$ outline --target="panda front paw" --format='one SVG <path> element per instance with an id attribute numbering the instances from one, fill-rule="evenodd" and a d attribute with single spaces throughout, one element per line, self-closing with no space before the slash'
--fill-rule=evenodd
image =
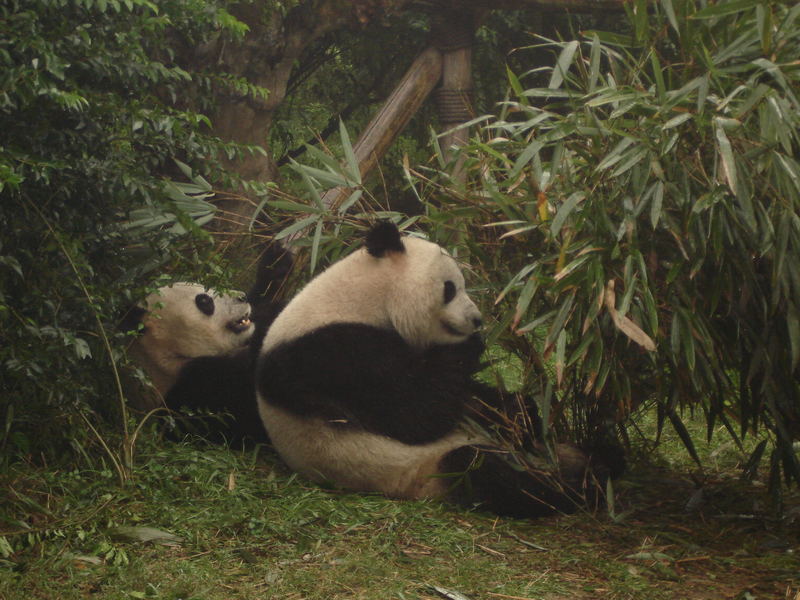
<path id="1" fill-rule="evenodd" d="M 467 373 L 471 375 L 481 370 L 482 367 L 480 358 L 485 350 L 485 345 L 479 334 L 475 333 L 463 342 L 454 345 L 452 348 L 453 355 L 456 359 L 460 367 Z"/>

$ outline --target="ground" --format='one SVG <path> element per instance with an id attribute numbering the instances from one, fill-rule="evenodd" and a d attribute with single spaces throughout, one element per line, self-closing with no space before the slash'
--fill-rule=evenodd
<path id="1" fill-rule="evenodd" d="M 75 465 L 69 469 L 19 464 L 7 468 L 0 481 L 6 497 L 0 512 L 0 597 L 6 600 L 112 598 L 207 600 L 250 599 L 313 600 L 352 599 L 606 599 L 800 599 L 800 508 L 790 492 L 783 515 L 774 513 L 763 482 L 741 483 L 733 470 L 721 470 L 699 476 L 685 464 L 639 463 L 616 485 L 613 510 L 528 521 L 502 519 L 433 502 L 408 502 L 322 489 L 288 473 L 267 448 L 233 450 L 209 445 L 146 440 L 141 443 L 132 482 L 120 486 L 113 471 Z"/>

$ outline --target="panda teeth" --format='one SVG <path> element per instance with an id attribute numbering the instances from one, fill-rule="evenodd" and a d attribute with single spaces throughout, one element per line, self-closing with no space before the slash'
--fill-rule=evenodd
<path id="1" fill-rule="evenodd" d="M 252 324 L 252 322 L 248 315 L 240 318 L 231 322 L 228 326 L 233 332 L 237 333 L 241 333 L 249 329 Z"/>

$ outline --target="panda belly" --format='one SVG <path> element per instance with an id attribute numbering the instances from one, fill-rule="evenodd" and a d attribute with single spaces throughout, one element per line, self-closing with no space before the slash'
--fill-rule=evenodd
<path id="1" fill-rule="evenodd" d="M 416 499 L 443 496 L 449 487 L 447 478 L 438 478 L 440 459 L 453 450 L 467 445 L 486 443 L 481 437 L 457 430 L 433 442 L 419 445 L 409 445 L 387 437 L 363 431 L 333 426 L 318 418 L 301 417 L 259 400 L 259 411 L 275 448 L 290 468 L 319 483 L 332 483 L 337 486 L 355 491 L 379 492 L 395 498 Z"/>

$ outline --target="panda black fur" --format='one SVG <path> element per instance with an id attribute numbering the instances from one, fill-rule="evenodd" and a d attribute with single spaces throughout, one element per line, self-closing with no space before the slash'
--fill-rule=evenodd
<path id="1" fill-rule="evenodd" d="M 147 403 L 140 403 L 140 408 L 149 409 L 164 405 L 171 410 L 193 414 L 197 417 L 181 419 L 183 426 L 214 441 L 235 442 L 244 439 L 265 443 L 268 439 L 257 410 L 254 383 L 255 359 L 267 328 L 283 306 L 276 298 L 277 287 L 291 268 L 291 262 L 286 255 L 270 248 L 261 259 L 256 282 L 247 295 L 237 292 L 222 294 L 195 283 L 177 283 L 161 288 L 146 298 L 144 305 L 127 316 L 126 329 L 132 329 L 141 322 L 141 332 L 131 345 L 131 353 L 150 378 L 156 393 Z M 205 418 L 197 413 L 214 413 Z"/>
<path id="2" fill-rule="evenodd" d="M 398 498 L 445 497 L 468 506 L 478 504 L 499 514 L 530 517 L 574 509 L 590 486 L 590 461 L 577 449 L 559 445 L 559 476 L 554 479 L 544 469 L 541 474 L 514 465 L 517 456 L 500 450 L 488 439 L 467 427 L 467 411 L 474 397 L 491 403 L 498 392 L 474 380 L 484 347 L 477 333 L 481 325 L 481 313 L 466 293 L 463 276 L 454 259 L 435 243 L 402 235 L 394 225 L 381 222 L 368 233 L 365 247 L 335 264 L 311 281 L 281 312 L 268 330 L 258 359 L 256 385 L 259 411 L 274 447 L 290 467 L 313 480 L 359 491 L 380 492 Z"/>

